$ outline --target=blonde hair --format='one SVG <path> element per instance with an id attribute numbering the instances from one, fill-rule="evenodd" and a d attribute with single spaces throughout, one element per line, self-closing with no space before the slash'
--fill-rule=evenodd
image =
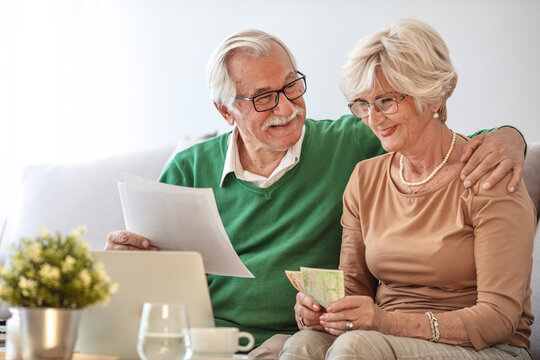
<path id="1" fill-rule="evenodd" d="M 236 87 L 228 72 L 227 67 L 228 62 L 235 54 L 244 54 L 254 58 L 265 56 L 271 51 L 272 47 L 277 44 L 285 50 L 289 57 L 294 69 L 296 70 L 296 63 L 294 57 L 289 49 L 280 39 L 275 36 L 259 30 L 245 30 L 229 36 L 218 46 L 210 57 L 207 64 L 207 78 L 211 100 L 215 103 L 226 107 L 233 112 L 237 112 L 234 102 L 236 95 Z"/>
<path id="2" fill-rule="evenodd" d="M 377 71 L 381 71 L 390 85 L 397 91 L 414 97 L 417 111 L 422 114 L 431 105 L 443 98 L 442 104 L 438 110 L 440 120 L 444 122 L 447 118 L 446 101 L 452 94 L 457 83 L 457 75 L 451 61 L 448 49 L 443 39 L 432 27 L 420 21 L 411 19 L 403 19 L 362 39 L 353 51 L 348 54 L 348 59 L 342 70 L 342 76 L 341 89 L 348 102 L 352 102 L 358 98 L 372 91 L 377 82 L 376 75 Z"/>

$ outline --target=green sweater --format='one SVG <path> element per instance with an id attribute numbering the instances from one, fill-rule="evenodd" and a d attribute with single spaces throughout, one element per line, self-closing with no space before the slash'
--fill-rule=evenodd
<path id="1" fill-rule="evenodd" d="M 341 239 L 342 194 L 356 162 L 385 153 L 379 141 L 363 122 L 352 116 L 344 116 L 337 121 L 306 119 L 306 129 L 299 162 L 280 179 L 268 188 L 259 188 L 245 181 L 238 180 L 233 173 L 228 174 L 220 188 L 220 182 L 227 150 L 227 133 L 194 146 L 177 154 L 161 176 L 160 181 L 183 186 L 213 189 L 217 205 L 222 221 L 233 246 L 243 262 L 254 275 L 255 279 L 208 275 L 208 280 L 216 326 L 236 326 L 255 335 L 257 346 L 275 333 L 292 333 L 297 330 L 293 309 L 296 291 L 287 279 L 284 270 L 298 270 L 302 266 L 334 269 L 338 267 Z"/>

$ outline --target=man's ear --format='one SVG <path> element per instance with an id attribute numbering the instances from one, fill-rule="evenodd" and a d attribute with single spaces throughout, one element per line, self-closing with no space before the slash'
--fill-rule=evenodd
<path id="1" fill-rule="evenodd" d="M 214 105 L 219 112 L 227 122 L 229 125 L 233 126 L 235 122 L 234 116 L 232 112 L 225 106 L 214 102 Z"/>

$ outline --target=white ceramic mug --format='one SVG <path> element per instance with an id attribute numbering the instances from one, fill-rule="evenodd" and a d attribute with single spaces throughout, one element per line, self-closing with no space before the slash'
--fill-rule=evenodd
<path id="1" fill-rule="evenodd" d="M 240 332 L 238 328 L 232 327 L 217 327 L 213 328 L 190 328 L 190 337 L 192 350 L 194 356 L 207 357 L 231 357 L 238 351 L 248 351 L 252 349 L 255 342 L 252 334 L 245 332 Z M 247 345 L 240 345 L 239 340 L 243 338 L 245 338 L 249 341 Z"/>

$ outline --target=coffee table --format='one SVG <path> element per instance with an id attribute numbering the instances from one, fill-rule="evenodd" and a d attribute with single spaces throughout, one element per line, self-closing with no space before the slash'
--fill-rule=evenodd
<path id="1" fill-rule="evenodd" d="M 112 356 L 97 355 L 87 354 L 83 354 L 75 353 L 72 359 L 73 360 L 120 360 L 120 358 Z M 5 355 L 5 351 L 0 351 L 0 359 L 6 359 Z"/>

